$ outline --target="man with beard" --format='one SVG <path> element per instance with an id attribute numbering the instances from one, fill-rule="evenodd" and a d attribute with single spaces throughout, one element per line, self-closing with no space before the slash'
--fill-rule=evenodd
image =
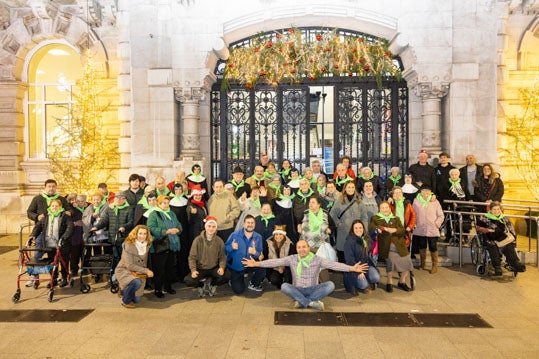
<path id="1" fill-rule="evenodd" d="M 263 259 L 263 244 L 261 235 L 255 232 L 255 218 L 251 215 L 247 215 L 244 219 L 243 228 L 232 233 L 225 244 L 225 249 L 227 256 L 227 266 L 230 271 L 230 285 L 235 294 L 242 294 L 245 290 L 244 273 L 255 272 L 248 285 L 248 289 L 259 292 L 262 291 L 261 283 L 265 276 L 265 269 L 259 268 L 250 268 L 246 269 L 242 263 L 242 259 L 251 257 L 257 260 Z"/>

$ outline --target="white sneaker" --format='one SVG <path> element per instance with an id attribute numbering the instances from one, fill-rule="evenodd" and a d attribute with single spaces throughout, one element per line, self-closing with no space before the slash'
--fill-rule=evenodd
<path id="1" fill-rule="evenodd" d="M 322 311 L 324 310 L 324 306 L 323 302 L 319 301 L 311 301 L 308 306 L 309 307 L 315 310 Z"/>
<path id="2" fill-rule="evenodd" d="M 299 302 L 298 301 L 294 301 L 294 305 L 293 305 L 295 309 L 299 309 L 302 308 Z"/>
<path id="3" fill-rule="evenodd" d="M 258 292 L 262 292 L 263 290 L 261 286 L 255 286 L 251 283 L 249 283 L 248 288 L 250 290 Z"/>
<path id="4" fill-rule="evenodd" d="M 215 285 L 210 285 L 209 291 L 209 295 L 212 296 L 214 296 L 216 294 L 217 290 L 217 286 Z"/>
<path id="5" fill-rule="evenodd" d="M 32 287 L 34 284 L 36 280 L 37 282 L 38 278 L 37 276 L 33 276 L 32 279 L 28 280 L 26 284 L 24 285 L 27 287 Z"/>

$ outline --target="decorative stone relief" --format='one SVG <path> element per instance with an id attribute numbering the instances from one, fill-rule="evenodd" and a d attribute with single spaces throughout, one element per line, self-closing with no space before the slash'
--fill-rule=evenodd
<path id="1" fill-rule="evenodd" d="M 16 54 L 21 45 L 18 43 L 14 35 L 13 34 L 9 34 L 4 37 L 4 38 L 2 42 L 2 48 L 6 51 L 14 55 Z"/>
<path id="2" fill-rule="evenodd" d="M 433 98 L 441 98 L 447 95 L 449 88 L 449 83 L 440 83 L 424 82 L 420 82 L 414 89 L 415 94 L 422 99 Z"/>
<path id="3" fill-rule="evenodd" d="M 183 150 L 199 150 L 200 143 L 198 135 L 184 134 L 182 137 Z"/>
<path id="4" fill-rule="evenodd" d="M 424 130 L 422 134 L 422 143 L 423 147 L 427 147 L 429 148 L 434 147 L 438 147 L 439 146 L 441 142 L 440 137 L 440 131 L 426 131 Z"/>

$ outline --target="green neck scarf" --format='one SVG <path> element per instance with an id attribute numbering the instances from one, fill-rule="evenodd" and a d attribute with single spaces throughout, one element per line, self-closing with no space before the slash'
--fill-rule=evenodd
<path id="1" fill-rule="evenodd" d="M 268 186 L 273 189 L 276 193 L 279 193 L 280 192 L 281 184 L 275 185 L 274 186 L 273 182 L 270 182 Z"/>
<path id="2" fill-rule="evenodd" d="M 395 200 L 395 210 L 396 216 L 400 218 L 401 219 L 401 223 L 405 224 L 404 219 L 405 210 L 404 207 L 404 198 L 403 198 L 399 200 Z"/>
<path id="3" fill-rule="evenodd" d="M 292 200 L 295 196 L 295 194 L 291 194 L 291 196 L 285 196 L 282 194 L 279 195 L 279 200 Z"/>
<path id="4" fill-rule="evenodd" d="M 261 206 L 260 199 L 258 198 L 254 199 L 251 199 L 252 203 L 254 208 L 261 208 Z"/>
<path id="5" fill-rule="evenodd" d="M 65 209 L 64 208 L 60 208 L 58 211 L 54 212 L 53 213 L 49 207 L 47 210 L 49 216 L 52 218 L 58 217 L 61 213 L 65 211 Z"/>
<path id="6" fill-rule="evenodd" d="M 384 216 L 380 211 L 379 213 L 378 211 L 377 216 L 380 218 L 384 219 L 386 222 L 387 223 L 392 219 L 396 217 L 391 213 L 387 216 Z"/>
<path id="7" fill-rule="evenodd" d="M 245 184 L 244 180 L 243 179 L 238 183 L 233 179 L 231 182 L 231 183 L 234 187 L 235 188 L 235 192 L 237 192 L 239 189 L 240 188 L 244 186 Z"/>
<path id="8" fill-rule="evenodd" d="M 261 220 L 265 222 L 265 226 L 267 227 L 270 219 L 274 218 L 276 217 L 272 214 L 270 214 L 267 216 L 260 215 L 261 219 Z"/>
<path id="9" fill-rule="evenodd" d="M 320 233 L 322 224 L 323 224 L 323 210 L 319 209 L 318 213 L 316 214 L 309 210 L 308 213 L 309 224 L 310 232 Z"/>
<path id="10" fill-rule="evenodd" d="M 258 183 L 256 184 L 260 186 L 260 183 L 265 180 L 263 179 L 265 178 L 263 174 L 262 178 L 260 178 L 256 177 L 254 174 L 250 177 L 253 179 Z"/>
<path id="11" fill-rule="evenodd" d="M 320 194 L 325 194 L 325 187 L 323 187 L 318 184 L 317 185 L 317 192 Z"/>
<path id="12" fill-rule="evenodd" d="M 302 191 L 299 191 L 295 194 L 297 194 L 297 196 L 302 198 L 304 204 L 306 203 L 307 199 L 307 197 L 311 196 L 314 192 L 311 187 L 310 189 L 309 187 L 309 192 L 307 194 L 303 194 Z"/>
<path id="13" fill-rule="evenodd" d="M 450 184 L 451 182 L 451 186 L 449 190 L 452 190 L 455 186 L 455 185 L 460 183 L 461 182 L 461 178 L 459 178 L 455 181 L 453 181 L 450 177 L 449 180 Z"/>
<path id="14" fill-rule="evenodd" d="M 432 193 L 426 198 L 428 199 L 424 199 L 420 192 L 416 197 L 423 207 L 423 208 L 427 208 L 430 201 L 431 201 L 432 197 Z"/>
<path id="15" fill-rule="evenodd" d="M 398 174 L 397 177 L 389 176 L 389 178 L 393 183 L 396 186 L 400 179 L 402 178 L 400 174 Z"/>
<path id="16" fill-rule="evenodd" d="M 148 197 L 144 196 L 139 200 L 138 204 L 141 204 L 142 205 L 144 209 L 149 209 L 150 207 L 148 203 L 147 198 Z"/>
<path id="17" fill-rule="evenodd" d="M 267 169 L 264 172 L 264 177 L 269 180 L 271 181 L 273 176 L 278 173 L 275 170 L 274 173 L 270 173 Z"/>
<path id="18" fill-rule="evenodd" d="M 48 196 L 46 193 L 42 192 L 41 195 L 46 201 L 47 205 L 47 207 L 50 206 L 50 202 L 54 199 L 56 199 L 60 196 L 59 195 L 57 192 L 56 194 L 52 196 Z"/>
<path id="19" fill-rule="evenodd" d="M 369 178 L 364 177 L 366 176 L 360 175 L 359 177 L 367 181 L 371 180 L 372 178 L 373 180 L 374 175 L 375 174 L 371 172 L 371 174 Z"/>
<path id="20" fill-rule="evenodd" d="M 499 214 L 501 215 L 497 217 L 490 212 L 489 211 L 486 215 L 486 217 L 492 220 L 502 222 L 500 223 L 504 223 L 503 218 L 506 216 L 503 213 Z"/>
<path id="21" fill-rule="evenodd" d="M 95 214 L 99 214 L 104 204 L 103 201 L 96 207 L 94 207 L 94 212 Z"/>
<path id="22" fill-rule="evenodd" d="M 170 208 L 166 210 L 164 210 L 161 208 L 157 206 L 155 208 L 154 206 L 154 211 L 158 212 L 163 213 L 163 214 L 166 218 L 170 220 L 171 219 L 170 212 Z"/>
<path id="23" fill-rule="evenodd" d="M 171 192 L 170 191 L 166 186 L 163 192 L 162 192 L 156 188 L 156 192 L 157 196 L 162 195 L 167 195 Z"/>
<path id="24" fill-rule="evenodd" d="M 351 181 L 353 181 L 353 179 L 347 174 L 345 178 L 342 180 L 337 176 L 336 180 L 335 181 L 336 185 L 339 186 L 343 185 L 348 182 Z"/>
<path id="25" fill-rule="evenodd" d="M 290 173 L 291 168 L 288 168 L 288 169 L 280 171 L 279 173 L 280 173 L 282 177 L 287 178 L 289 175 L 289 171 Z"/>
<path id="26" fill-rule="evenodd" d="M 82 213 L 84 213 L 86 208 L 87 207 L 77 207 L 79 206 L 75 207 Z"/>
<path id="27" fill-rule="evenodd" d="M 312 177 L 309 181 L 310 184 L 317 184 L 317 179 L 313 177 L 313 179 Z"/>
<path id="28" fill-rule="evenodd" d="M 310 267 L 310 261 L 315 257 L 314 253 L 310 252 L 303 258 L 301 258 L 298 254 L 298 258 L 299 260 L 296 269 L 297 276 L 300 277 L 302 273 L 303 267 L 308 268 Z"/>
<path id="29" fill-rule="evenodd" d="M 192 171 L 190 175 L 194 177 L 195 181 L 196 183 L 197 181 L 197 183 L 201 181 L 201 179 L 200 179 L 202 175 L 201 173 L 196 174 L 193 172 Z"/>
<path id="30" fill-rule="evenodd" d="M 125 202 L 127 203 L 122 204 L 124 205 L 119 206 L 115 204 L 114 205 L 114 209 L 115 215 L 118 215 L 119 210 L 129 207 L 129 203 Z"/>

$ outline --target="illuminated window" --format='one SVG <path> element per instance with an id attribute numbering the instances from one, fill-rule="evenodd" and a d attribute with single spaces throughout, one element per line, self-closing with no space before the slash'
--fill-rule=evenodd
<path id="1" fill-rule="evenodd" d="M 52 138 L 60 138 L 63 130 L 58 124 L 58 119 L 67 117 L 72 103 L 72 93 L 76 80 L 82 77 L 83 70 L 79 54 L 68 46 L 61 44 L 51 44 L 41 48 L 32 56 L 28 68 L 27 116 L 28 120 L 27 147 L 28 158 L 47 158 L 47 147 L 51 145 Z"/>

